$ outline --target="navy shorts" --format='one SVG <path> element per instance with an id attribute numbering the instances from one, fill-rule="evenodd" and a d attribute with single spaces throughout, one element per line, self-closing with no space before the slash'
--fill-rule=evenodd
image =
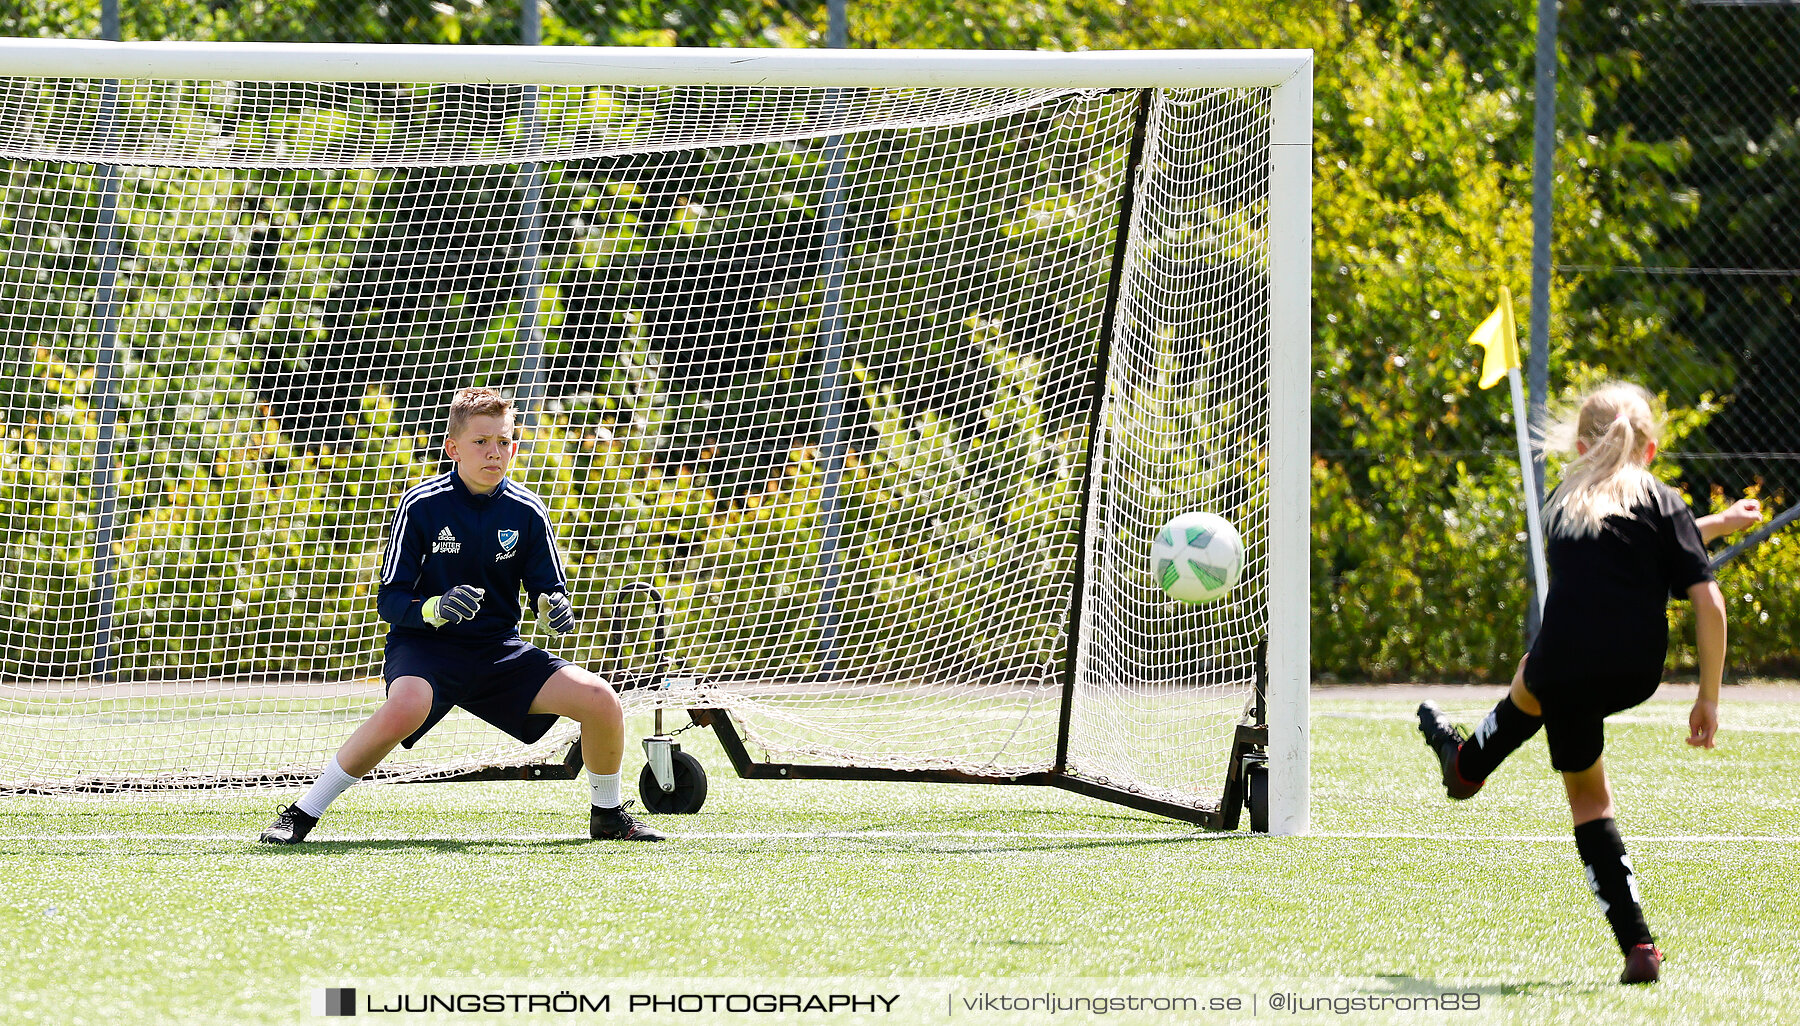
<path id="1" fill-rule="evenodd" d="M 1534 677 L 1527 661 L 1525 684 L 1542 706 L 1545 733 L 1553 768 L 1560 772 L 1580 772 L 1591 767 L 1599 760 L 1604 748 L 1604 721 L 1607 716 L 1636 706 L 1650 698 L 1660 685 L 1660 667 L 1655 674 L 1637 673 L 1589 676 L 1578 682 Z"/>
<path id="2" fill-rule="evenodd" d="M 542 738 L 559 717 L 548 713 L 532 714 L 528 710 L 544 684 L 558 669 L 571 664 L 516 637 L 502 641 L 476 642 L 420 638 L 391 632 L 386 639 L 383 676 L 389 687 L 399 677 L 414 676 L 425 679 L 432 687 L 434 698 L 430 715 L 422 726 L 401 743 L 409 749 L 454 707 L 460 707 L 528 745 Z"/>

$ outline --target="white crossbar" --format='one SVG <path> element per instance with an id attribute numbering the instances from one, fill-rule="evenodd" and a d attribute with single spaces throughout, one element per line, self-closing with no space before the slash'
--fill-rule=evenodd
<path id="1" fill-rule="evenodd" d="M 0 77 L 87 77 L 99 79 L 346 82 L 430 82 L 559 85 L 570 84 L 874 87 L 1246 88 L 1279 86 L 1310 66 L 1311 50 L 1229 50 L 1101 51 L 1066 53 L 935 50 L 802 50 L 771 48 L 671 48 L 477 46 L 183 42 L 116 42 L 87 40 L 0 38 Z"/>

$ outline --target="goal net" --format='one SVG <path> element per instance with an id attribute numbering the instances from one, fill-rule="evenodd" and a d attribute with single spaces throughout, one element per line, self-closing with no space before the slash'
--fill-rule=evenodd
<path id="1" fill-rule="evenodd" d="M 382 640 L 374 598 L 389 519 L 403 490 L 441 471 L 443 411 L 460 386 L 497 385 L 521 405 L 523 444 L 512 476 L 549 504 L 582 623 L 571 637 L 525 636 L 603 675 L 644 656 L 642 631 L 608 641 L 613 598 L 631 582 L 651 582 L 667 602 L 672 688 L 627 692 L 628 708 L 725 709 L 752 750 L 768 761 L 1010 778 L 1053 772 L 1192 808 L 1217 805 L 1234 733 L 1252 704 L 1261 644 L 1304 657 L 1305 440 L 1279 423 L 1305 414 L 1304 334 L 1276 344 L 1281 294 L 1305 307 L 1305 197 L 1271 190 L 1276 86 L 1309 67 L 1305 55 L 1230 55 L 1212 85 L 1201 54 L 1173 85 L 1151 88 L 1129 62 L 1028 55 L 1022 72 L 911 75 L 906 55 L 773 55 L 797 73 L 733 79 L 729 52 L 553 51 L 439 51 L 416 61 L 418 48 L 80 44 L 88 79 L 39 75 L 59 43 L 0 47 L 0 295 L 0 788 L 46 792 L 256 786 L 309 778 L 382 698 Z M 1211 509 L 1237 524 L 1248 549 L 1243 579 L 1223 603 L 1180 607 L 1158 592 L 1147 549 L 1159 523 L 1188 509 Z M 561 756 L 572 724 L 527 749 L 459 711 L 382 769 L 391 778 L 431 778 Z M 1281 269 L 1270 242 L 1283 218 L 1303 233 Z"/>

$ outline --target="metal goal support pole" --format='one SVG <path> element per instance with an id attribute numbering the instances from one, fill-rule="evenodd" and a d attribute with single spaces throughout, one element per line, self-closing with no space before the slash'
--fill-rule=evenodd
<path id="1" fill-rule="evenodd" d="M 117 488 L 114 472 L 114 453 L 119 402 L 119 352 L 120 308 L 117 281 L 123 242 L 118 217 L 122 186 L 119 168 L 109 163 L 95 167 L 100 189 L 97 215 L 98 277 L 93 312 L 99 334 L 93 386 L 96 438 L 91 480 L 95 513 L 93 567 L 96 607 L 94 642 L 91 673 L 95 679 L 111 679 L 114 670 L 113 631 L 117 590 L 117 562 L 115 555 Z M 105 83 L 100 115 L 102 135 L 110 137 L 114 130 L 120 82 L 111 78 Z M 119 40 L 121 27 L 117 0 L 106 0 L 102 9 L 102 35 L 109 40 Z"/>

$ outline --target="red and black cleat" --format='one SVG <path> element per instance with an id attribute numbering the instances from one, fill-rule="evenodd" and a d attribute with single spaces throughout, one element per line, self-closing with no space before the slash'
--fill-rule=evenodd
<path id="1" fill-rule="evenodd" d="M 1619 981 L 1623 984 L 1638 984 L 1654 982 L 1659 979 L 1662 959 L 1660 951 L 1652 944 L 1637 944 L 1625 955 L 1625 966 Z"/>
<path id="2" fill-rule="evenodd" d="M 1420 704 L 1417 711 L 1420 732 L 1439 759 L 1443 783 L 1450 798 L 1460 800 L 1471 798 L 1484 786 L 1482 781 L 1468 781 L 1459 772 L 1457 766 L 1458 752 L 1465 738 L 1464 733 L 1452 723 L 1435 702 L 1427 701 Z"/>

